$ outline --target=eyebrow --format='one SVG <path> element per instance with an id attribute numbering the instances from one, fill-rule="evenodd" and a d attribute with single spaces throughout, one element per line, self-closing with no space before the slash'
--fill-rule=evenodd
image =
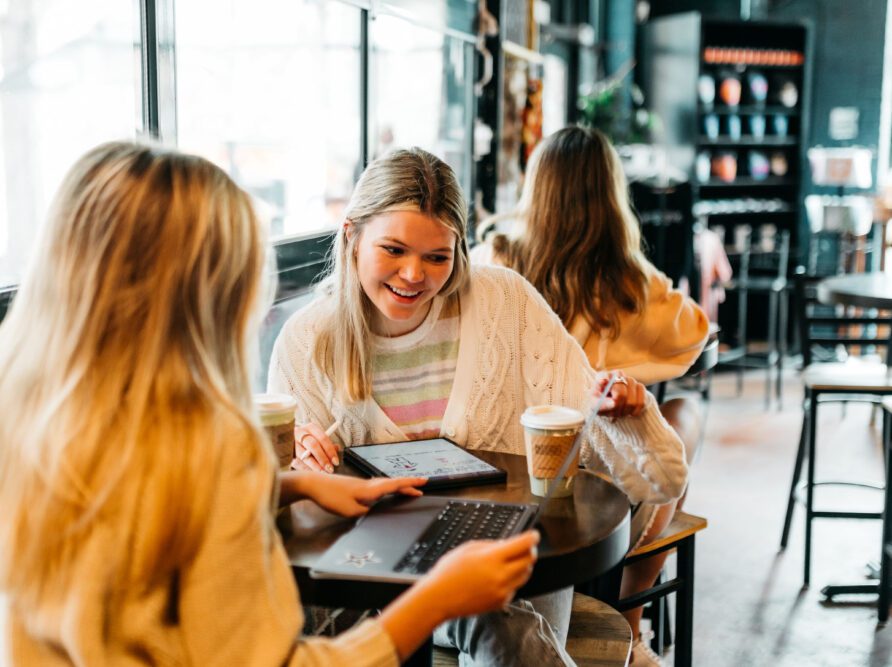
<path id="1" fill-rule="evenodd" d="M 405 243 L 393 237 L 386 236 L 379 238 L 379 242 L 388 242 L 397 244 L 404 247 L 408 247 Z M 435 249 L 430 250 L 427 252 L 438 252 L 442 253 L 449 252 L 449 253 L 453 252 L 453 247 L 442 247 Z"/>

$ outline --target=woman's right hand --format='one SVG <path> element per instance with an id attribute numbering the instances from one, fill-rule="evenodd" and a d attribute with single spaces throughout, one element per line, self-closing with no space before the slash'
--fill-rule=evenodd
<path id="1" fill-rule="evenodd" d="M 340 459 L 340 453 L 338 447 L 325 432 L 321 427 L 313 423 L 308 423 L 295 428 L 295 438 L 294 457 L 290 467 L 295 470 L 306 470 L 333 473 L 335 466 L 339 465 Z"/>
<path id="2" fill-rule="evenodd" d="M 541 538 L 537 531 L 532 530 L 508 539 L 495 541 L 472 541 L 459 546 L 442 557 L 423 580 L 426 586 L 438 591 L 434 598 L 442 605 L 441 610 L 444 619 L 475 615 L 501 609 L 512 600 L 517 589 L 530 578 L 537 555 L 536 546 Z"/>

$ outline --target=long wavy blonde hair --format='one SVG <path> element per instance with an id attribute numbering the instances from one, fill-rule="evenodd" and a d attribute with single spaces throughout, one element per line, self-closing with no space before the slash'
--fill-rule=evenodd
<path id="1" fill-rule="evenodd" d="M 36 610 L 59 601 L 70 588 L 79 558 L 99 531 L 114 534 L 119 548 L 107 554 L 111 603 L 119 593 L 133 595 L 166 581 L 193 557 L 201 541 L 217 480 L 215 470 L 223 447 L 245 447 L 245 459 L 257 469 L 259 512 L 269 508 L 273 475 L 271 453 L 252 417 L 249 366 L 263 266 L 264 236 L 248 197 L 219 169 L 203 159 L 144 145 L 109 143 L 89 152 L 70 170 L 54 202 L 37 255 L 0 330 L 0 578 L 0 585 L 22 609 Z"/>
<path id="2" fill-rule="evenodd" d="M 646 301 L 648 279 L 639 226 L 629 204 L 628 187 L 618 155 L 606 137 L 597 130 L 573 126 L 562 129 L 547 138 L 537 147 L 525 185 L 520 207 L 514 214 L 521 226 L 517 236 L 496 235 L 493 239 L 494 253 L 501 262 L 522 274 L 533 284 L 568 327 L 580 316 L 594 329 L 607 332 L 612 338 L 619 334 L 619 317 L 622 312 L 638 313 Z"/>
<path id="3" fill-rule="evenodd" d="M 374 306 L 362 288 L 357 271 L 356 250 L 366 224 L 386 211 L 409 204 L 417 206 L 419 211 L 436 220 L 456 234 L 453 272 L 438 295 L 455 300 L 469 282 L 469 265 L 467 239 L 467 205 L 453 170 L 442 160 L 419 148 L 395 151 L 370 163 L 359 179 L 345 212 L 345 217 L 352 225 L 354 233 L 347 235 L 345 224 L 336 236 L 328 274 L 320 286 L 320 293 L 328 298 L 329 308 L 320 319 L 314 344 L 314 361 L 332 380 L 339 395 L 349 402 L 362 401 L 371 395 L 371 323 Z"/>

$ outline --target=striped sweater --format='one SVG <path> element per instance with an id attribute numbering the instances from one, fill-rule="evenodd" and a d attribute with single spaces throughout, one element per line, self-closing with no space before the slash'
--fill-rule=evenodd
<path id="1" fill-rule="evenodd" d="M 374 399 L 394 424 L 398 426 L 409 439 L 421 439 L 439 436 L 442 421 L 452 387 L 458 355 L 460 327 L 459 305 L 457 298 L 444 305 L 444 299 L 435 298 L 427 317 L 418 328 L 407 334 L 392 338 L 377 336 L 373 337 L 374 353 L 372 385 Z"/>

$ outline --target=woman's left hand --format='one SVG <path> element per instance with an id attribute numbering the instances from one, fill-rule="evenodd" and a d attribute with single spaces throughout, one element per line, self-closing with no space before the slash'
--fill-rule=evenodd
<path id="1" fill-rule="evenodd" d="M 385 478 L 363 479 L 341 475 L 329 475 L 317 473 L 304 473 L 308 477 L 307 481 L 306 495 L 323 508 L 333 513 L 348 517 L 356 517 L 367 513 L 373 503 L 384 496 L 395 493 L 411 496 L 421 496 L 422 492 L 417 488 L 427 482 L 426 478 L 403 478 L 391 479 Z"/>
<path id="2" fill-rule="evenodd" d="M 613 374 L 618 378 L 613 384 L 607 397 L 599 411 L 599 415 L 615 418 L 641 415 L 645 408 L 646 389 L 643 384 L 632 378 L 626 376 L 622 371 L 600 372 L 594 396 L 595 400 L 599 399 Z"/>

